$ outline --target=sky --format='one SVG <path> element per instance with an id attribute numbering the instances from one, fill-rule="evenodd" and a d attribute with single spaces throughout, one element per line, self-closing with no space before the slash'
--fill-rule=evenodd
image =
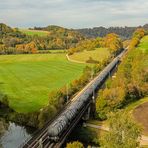
<path id="1" fill-rule="evenodd" d="M 13 27 L 20 27 L 25 28 L 37 26 L 40 27 L 51 25 L 57 25 L 69 28 L 89 28 L 101 26 L 107 27 L 114 26 L 134 26 L 143 25 L 148 23 L 148 0 L 0 0 L 0 23 L 5 23 Z"/>

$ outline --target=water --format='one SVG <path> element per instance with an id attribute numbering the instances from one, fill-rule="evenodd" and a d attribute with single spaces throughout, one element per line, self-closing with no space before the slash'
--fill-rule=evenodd
<path id="1" fill-rule="evenodd" d="M 15 123 L 9 122 L 7 127 L 3 133 L 0 138 L 0 148 L 2 147 L 3 148 L 17 148 L 27 139 L 31 137 L 31 134 L 34 132 L 30 129 L 28 129 L 22 126 L 16 125 Z"/>

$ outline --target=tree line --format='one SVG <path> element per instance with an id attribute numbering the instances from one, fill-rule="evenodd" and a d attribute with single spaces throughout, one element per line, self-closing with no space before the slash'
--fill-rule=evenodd
<path id="1" fill-rule="evenodd" d="M 96 103 L 96 118 L 103 120 L 107 118 L 107 114 L 110 112 L 115 111 L 122 108 L 128 104 L 145 96 L 148 95 L 147 91 L 148 87 L 148 78 L 147 80 L 148 72 L 146 66 L 146 59 L 148 58 L 147 54 L 144 53 L 136 47 L 140 41 L 141 38 L 144 37 L 145 33 L 144 29 L 137 29 L 134 33 L 128 47 L 129 47 L 128 55 L 125 57 L 123 61 L 119 67 L 117 72 L 116 74 L 116 78 L 108 80 L 106 84 L 106 88 L 100 91 Z"/>
<path id="2" fill-rule="evenodd" d="M 148 24 L 143 25 L 145 26 L 131 27 L 108 27 L 110 28 L 101 27 L 87 28 L 81 29 L 77 29 L 75 30 L 79 32 L 88 38 L 95 38 L 99 36 L 102 37 L 106 36 L 106 35 L 111 33 L 115 33 L 121 37 L 119 38 L 125 39 L 129 39 L 131 38 L 134 31 L 139 28 L 145 28 L 143 29 L 148 30 Z"/>

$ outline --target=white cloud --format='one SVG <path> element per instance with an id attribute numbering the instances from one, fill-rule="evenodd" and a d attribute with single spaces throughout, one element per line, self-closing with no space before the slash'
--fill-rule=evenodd
<path id="1" fill-rule="evenodd" d="M 104 25 L 103 26 L 121 26 L 129 25 L 134 26 L 147 23 L 148 16 L 148 12 L 147 10 L 148 6 L 148 2 L 144 0 L 131 0 L 133 1 L 126 0 L 122 1 L 114 0 L 41 0 L 0 0 L 0 21 L 8 24 L 12 26 L 26 27 L 37 26 L 45 26 L 51 24 L 61 25 L 66 27 L 73 28 L 91 27 Z"/>

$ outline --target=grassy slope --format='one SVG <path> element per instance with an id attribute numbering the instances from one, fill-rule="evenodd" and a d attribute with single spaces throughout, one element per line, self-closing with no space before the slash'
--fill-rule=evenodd
<path id="1" fill-rule="evenodd" d="M 10 100 L 10 104 L 16 111 L 21 112 L 29 112 L 37 110 L 47 104 L 48 100 L 48 93 L 52 90 L 59 88 L 77 78 L 80 76 L 85 65 L 68 62 L 64 54 L 38 54 L 36 55 L 5 55 L 0 57 L 0 90 L 4 93 L 8 94 L 11 99 Z"/>
<path id="2" fill-rule="evenodd" d="M 70 58 L 70 59 L 82 62 L 86 62 L 89 58 L 90 57 L 92 57 L 94 60 L 101 61 L 108 57 L 109 56 L 109 52 L 108 49 L 104 48 L 96 48 L 95 50 L 87 51 L 85 51 L 72 54 L 74 55 L 69 56 Z"/>
<path id="3" fill-rule="evenodd" d="M 33 37 L 33 35 L 44 36 L 48 35 L 50 33 L 48 31 L 44 31 L 36 30 L 22 29 L 20 29 L 20 31 L 28 35 L 32 35 Z"/>
<path id="4" fill-rule="evenodd" d="M 145 52 L 147 52 L 148 50 L 148 35 L 144 37 L 141 41 L 138 47 L 140 49 Z"/>

